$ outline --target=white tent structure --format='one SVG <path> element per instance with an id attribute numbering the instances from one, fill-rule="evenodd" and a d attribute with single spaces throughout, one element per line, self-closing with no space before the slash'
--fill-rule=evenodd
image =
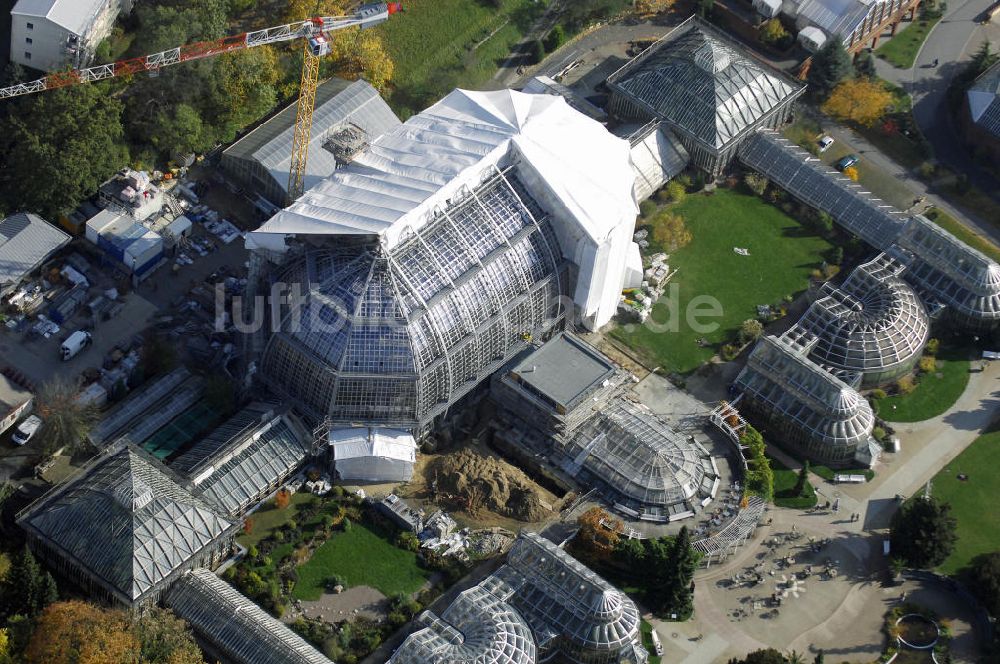
<path id="1" fill-rule="evenodd" d="M 406 431 L 384 428 L 362 427 L 347 428 L 331 430 L 328 435 L 328 441 L 337 474 L 340 479 L 373 482 L 398 482 L 409 481 L 412 477 L 417 447 L 413 436 Z"/>
<path id="2" fill-rule="evenodd" d="M 805 26 L 798 34 L 797 38 L 801 45 L 807 50 L 814 53 L 818 51 L 823 46 L 827 40 L 826 34 L 819 28 L 812 26 Z"/>
<path id="3" fill-rule="evenodd" d="M 339 169 L 248 236 L 248 247 L 283 251 L 285 237 L 291 234 L 359 236 L 377 236 L 386 253 L 413 235 L 459 197 L 502 169 L 513 168 L 535 201 L 549 217 L 564 258 L 579 267 L 574 299 L 585 325 L 595 329 L 609 322 L 617 307 L 637 210 L 629 142 L 611 135 L 603 126 L 570 107 L 563 98 L 550 95 L 535 95 L 509 90 L 479 92 L 455 90 L 436 104 L 376 140 L 350 164 Z"/>

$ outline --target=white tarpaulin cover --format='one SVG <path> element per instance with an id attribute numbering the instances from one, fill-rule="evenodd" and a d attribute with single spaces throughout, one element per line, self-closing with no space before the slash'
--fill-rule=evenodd
<path id="1" fill-rule="evenodd" d="M 349 479 L 369 481 L 408 481 L 412 476 L 412 471 L 416 458 L 416 443 L 412 435 L 405 431 L 393 429 L 364 427 L 347 428 L 330 430 L 328 440 L 335 464 L 336 470 L 341 479 Z"/>
<path id="2" fill-rule="evenodd" d="M 478 185 L 486 175 L 513 164 L 538 204 L 549 213 L 564 256 L 581 267 L 575 299 L 592 327 L 603 325 L 614 314 L 624 275 L 625 259 L 637 211 L 629 142 L 611 135 L 603 126 L 571 108 L 561 96 L 535 95 L 508 90 L 480 92 L 455 90 L 436 104 L 375 141 L 367 151 L 304 194 L 293 205 L 275 215 L 248 238 L 248 247 L 281 248 L 286 234 L 353 235 L 378 235 L 387 251 L 406 238 L 408 229 L 421 227 L 461 189 Z"/>

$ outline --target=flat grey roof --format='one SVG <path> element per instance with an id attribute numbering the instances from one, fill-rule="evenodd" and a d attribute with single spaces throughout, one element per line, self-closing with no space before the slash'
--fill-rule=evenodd
<path id="1" fill-rule="evenodd" d="M 560 406 L 572 408 L 585 398 L 590 392 L 614 374 L 616 367 L 611 361 L 590 345 L 570 334 L 559 333 L 539 348 L 526 356 L 511 369 L 511 373 L 519 377 L 521 383 L 527 386 L 540 395 Z"/>

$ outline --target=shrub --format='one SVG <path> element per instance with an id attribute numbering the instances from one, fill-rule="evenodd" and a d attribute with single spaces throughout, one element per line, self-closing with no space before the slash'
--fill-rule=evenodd
<path id="1" fill-rule="evenodd" d="M 857 182 L 859 178 L 859 174 L 857 170 L 854 166 L 849 166 L 843 170 L 843 174 L 852 181 Z"/>
<path id="2" fill-rule="evenodd" d="M 763 333 L 763 326 L 760 321 L 753 319 L 746 319 L 741 325 L 738 335 L 739 344 L 747 344 L 757 340 Z"/>
<path id="3" fill-rule="evenodd" d="M 674 181 L 679 182 L 687 191 L 691 191 L 693 183 L 691 178 L 687 173 L 683 173 L 674 178 Z"/>
<path id="4" fill-rule="evenodd" d="M 912 393 L 916 388 L 917 384 L 915 378 L 912 376 L 905 376 L 896 381 L 896 389 L 900 394 L 905 395 Z"/>
<path id="5" fill-rule="evenodd" d="M 935 176 L 937 171 L 937 166 L 933 162 L 929 161 L 925 161 L 920 164 L 918 170 L 919 174 L 925 179 L 929 179 Z"/>
<path id="6" fill-rule="evenodd" d="M 884 389 L 874 389 L 871 393 L 871 398 L 878 400 L 884 399 L 888 396 Z"/>
<path id="7" fill-rule="evenodd" d="M 877 426 L 873 428 L 872 435 L 876 440 L 881 441 L 886 437 L 886 432 L 884 428 Z"/>
<path id="8" fill-rule="evenodd" d="M 936 359 L 932 356 L 926 355 L 920 358 L 918 366 L 919 370 L 923 373 L 931 373 L 936 371 L 937 366 Z"/>
<path id="9" fill-rule="evenodd" d="M 531 42 L 529 49 L 530 60 L 531 64 L 538 64 L 545 58 L 545 48 L 543 43 L 540 39 L 536 39 Z"/>
<path id="10" fill-rule="evenodd" d="M 394 542 L 396 547 L 413 552 L 417 552 L 420 547 L 420 543 L 417 537 L 411 532 L 405 531 L 398 534 Z"/>
<path id="11" fill-rule="evenodd" d="M 544 42 L 544 47 L 547 52 L 552 52 L 556 50 L 564 43 L 566 38 L 565 31 L 562 25 L 556 24 L 546 36 Z"/>
<path id="12" fill-rule="evenodd" d="M 758 33 L 760 38 L 763 43 L 775 46 L 779 46 L 787 41 L 790 35 L 778 18 L 773 18 L 761 24 Z"/>
<path id="13" fill-rule="evenodd" d="M 744 177 L 744 183 L 750 191 L 758 196 L 763 196 L 770 181 L 765 177 L 756 173 L 747 173 Z"/>
<path id="14" fill-rule="evenodd" d="M 692 235 L 687 228 L 683 217 L 667 210 L 662 210 L 651 220 L 653 240 L 668 251 L 672 252 L 684 247 L 692 241 Z"/>
<path id="15" fill-rule="evenodd" d="M 732 344 L 724 344 L 720 350 L 720 354 L 721 358 L 725 361 L 730 361 L 734 360 L 737 356 L 739 352 L 739 348 Z"/>
<path id="16" fill-rule="evenodd" d="M 932 338 L 928 340 L 928 341 L 923 352 L 927 355 L 936 356 L 939 350 L 940 346 L 940 342 L 937 338 Z"/>
<path id="17" fill-rule="evenodd" d="M 656 203 L 650 200 L 643 200 L 639 205 L 640 217 L 647 218 L 654 214 L 657 210 L 657 206 Z"/>
<path id="18" fill-rule="evenodd" d="M 667 194 L 672 201 L 679 203 L 685 199 L 687 194 L 686 189 L 683 184 L 674 180 L 665 185 Z"/>
<path id="19" fill-rule="evenodd" d="M 350 519 L 345 517 L 341 524 L 342 530 L 345 532 L 350 532 L 351 528 L 352 528 L 352 524 Z"/>
<path id="20" fill-rule="evenodd" d="M 286 489 L 280 489 L 275 496 L 275 505 L 277 509 L 283 510 L 287 508 L 291 501 L 291 492 Z"/>

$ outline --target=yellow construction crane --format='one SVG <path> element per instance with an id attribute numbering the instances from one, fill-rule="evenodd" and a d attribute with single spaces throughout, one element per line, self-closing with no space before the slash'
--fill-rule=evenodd
<path id="1" fill-rule="evenodd" d="M 319 82 L 320 59 L 330 53 L 331 33 L 350 27 L 367 28 L 383 22 L 402 9 L 402 2 L 381 2 L 362 5 L 352 14 L 339 17 L 318 17 L 299 22 L 248 32 L 211 41 L 199 42 L 152 54 L 92 67 L 55 73 L 31 82 L 0 88 L 0 99 L 14 97 L 77 84 L 93 82 L 144 71 L 156 72 L 162 67 L 239 50 L 300 39 L 304 41 L 302 74 L 297 109 L 287 194 L 289 203 L 302 195 L 316 94 Z"/>

